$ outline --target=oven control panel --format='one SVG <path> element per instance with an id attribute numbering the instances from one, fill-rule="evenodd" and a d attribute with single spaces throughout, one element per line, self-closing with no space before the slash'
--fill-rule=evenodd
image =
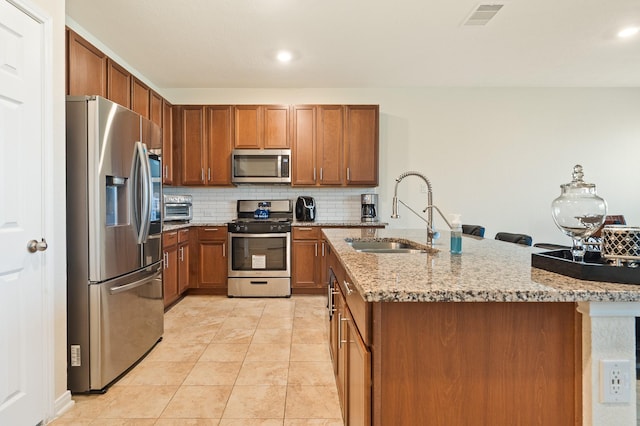
<path id="1" fill-rule="evenodd" d="M 272 222 L 233 222 L 228 224 L 228 232 L 237 233 L 285 233 L 291 231 L 291 224 L 287 222 L 282 223 Z"/>

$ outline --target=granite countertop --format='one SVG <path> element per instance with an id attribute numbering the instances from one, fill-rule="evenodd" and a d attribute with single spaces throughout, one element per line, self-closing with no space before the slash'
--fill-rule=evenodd
<path id="1" fill-rule="evenodd" d="M 434 302 L 575 302 L 583 301 L 640 302 L 640 285 L 619 284 L 580 280 L 531 267 L 531 254 L 543 250 L 511 243 L 463 235 L 462 255 L 450 255 L 449 250 L 449 233 L 444 231 L 434 245 L 438 252 L 413 254 L 365 253 L 355 251 L 344 239 L 398 238 L 426 244 L 426 230 L 378 229 L 373 233 L 355 229 L 325 229 L 323 233 L 365 301 Z"/>
<path id="2" fill-rule="evenodd" d="M 163 224 L 163 232 L 192 227 L 204 226 L 221 227 L 225 227 L 226 229 L 227 224 L 225 221 L 224 223 L 218 222 L 195 222 L 167 222 Z"/>
<path id="3" fill-rule="evenodd" d="M 342 221 L 325 221 L 323 222 L 292 222 L 292 226 L 305 227 L 309 226 L 320 227 L 365 227 L 369 228 L 375 226 L 387 226 L 389 223 L 379 222 Z M 166 222 L 163 226 L 163 232 L 171 231 L 190 227 L 203 226 L 227 226 L 227 222 L 219 223 L 221 222 L 197 222 L 194 221 L 190 222 Z"/>

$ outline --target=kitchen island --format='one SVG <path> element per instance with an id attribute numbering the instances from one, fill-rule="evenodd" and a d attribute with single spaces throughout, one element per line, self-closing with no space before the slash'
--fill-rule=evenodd
<path id="1" fill-rule="evenodd" d="M 448 250 L 448 233 L 435 243 L 436 253 L 365 253 L 356 251 L 346 240 L 393 238 L 425 244 L 426 230 L 377 230 L 376 235 L 364 234 L 359 230 L 325 229 L 324 233 L 330 252 L 328 257 L 334 301 L 331 306 L 335 311 L 331 321 L 331 349 L 345 418 L 348 424 L 459 425 L 475 424 L 604 425 L 635 424 L 635 316 L 640 314 L 640 288 L 632 285 L 582 281 L 530 267 L 532 248 L 493 240 L 463 237 L 463 255 L 451 255 Z M 631 384 L 628 401 L 614 404 L 601 403 L 599 397 L 599 362 L 603 359 L 629 359 L 628 380 Z"/>

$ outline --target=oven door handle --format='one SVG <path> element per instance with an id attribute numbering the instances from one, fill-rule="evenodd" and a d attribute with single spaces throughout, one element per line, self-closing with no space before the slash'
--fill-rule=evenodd
<path id="1" fill-rule="evenodd" d="M 292 232 L 270 233 L 240 233 L 230 232 L 229 234 L 231 238 L 235 237 L 248 238 L 288 238 Z"/>

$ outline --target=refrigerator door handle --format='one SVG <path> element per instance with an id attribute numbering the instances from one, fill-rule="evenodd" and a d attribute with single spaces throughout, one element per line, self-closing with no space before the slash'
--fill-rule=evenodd
<path id="1" fill-rule="evenodd" d="M 150 281 L 154 280 L 162 274 L 161 270 L 152 275 L 130 283 L 123 285 L 109 288 L 111 294 L 115 294 L 128 291 L 146 284 Z"/>
<path id="2" fill-rule="evenodd" d="M 135 143 L 136 154 L 135 155 L 137 164 L 135 168 L 141 172 L 135 174 L 135 180 L 142 176 L 142 182 L 137 182 L 135 183 L 136 187 L 141 183 L 142 195 L 140 199 L 141 206 L 140 221 L 137 241 L 139 245 L 146 242 L 149 233 L 150 223 L 150 211 L 152 194 L 150 168 L 149 162 L 147 156 L 147 149 L 145 144 L 139 141 Z"/>

